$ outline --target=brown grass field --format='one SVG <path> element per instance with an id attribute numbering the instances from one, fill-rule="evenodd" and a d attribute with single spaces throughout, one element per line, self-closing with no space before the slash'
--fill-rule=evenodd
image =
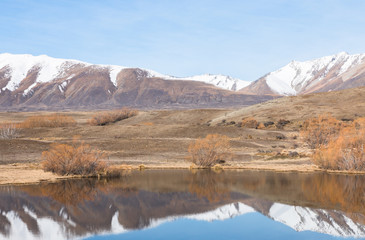
<path id="1" fill-rule="evenodd" d="M 65 112 L 61 113 L 76 119 L 76 125 L 61 127 L 49 127 L 21 128 L 16 139 L 0 139 L 0 183 L 15 182 L 6 176 L 9 166 L 24 168 L 27 164 L 34 169 L 40 164 L 42 152 L 49 150 L 51 143 L 60 143 L 71 144 L 74 136 L 78 136 L 83 141 L 93 147 L 106 152 L 109 156 L 108 164 L 117 166 L 122 165 L 129 165 L 136 167 L 142 165 L 153 168 L 188 168 L 191 163 L 187 161 L 189 145 L 197 139 L 205 137 L 209 134 L 216 134 L 225 135 L 230 139 L 232 158 L 222 165 L 226 168 L 243 168 L 285 171 L 311 171 L 319 169 L 311 163 L 309 156 L 312 150 L 300 139 L 299 129 L 304 120 L 322 113 L 330 113 L 338 119 L 353 119 L 357 117 L 365 116 L 365 88 L 358 88 L 343 91 L 308 95 L 295 97 L 286 97 L 240 109 L 205 109 L 183 110 L 162 110 L 140 111 L 136 116 L 114 123 L 103 126 L 92 126 L 87 122 L 98 112 Z M 49 112 L 1 112 L 0 117 L 0 123 L 20 123 L 29 117 L 33 116 L 53 114 Z M 274 125 L 259 129 L 236 126 L 243 118 L 252 117 L 262 123 L 273 121 Z M 281 128 L 275 126 L 280 119 L 290 120 L 290 123 Z"/>

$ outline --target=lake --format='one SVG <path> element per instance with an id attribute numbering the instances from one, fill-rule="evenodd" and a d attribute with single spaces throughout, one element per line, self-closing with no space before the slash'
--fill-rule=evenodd
<path id="1" fill-rule="evenodd" d="M 179 170 L 147 170 L 129 172 L 119 179 L 78 179 L 33 185 L 13 186 L 0 186 L 0 239 L 149 239 L 332 239 L 365 239 L 365 176 L 355 175 L 344 175 L 321 173 L 277 173 L 266 171 L 227 171 L 217 172 L 206 170 L 195 171 Z"/>

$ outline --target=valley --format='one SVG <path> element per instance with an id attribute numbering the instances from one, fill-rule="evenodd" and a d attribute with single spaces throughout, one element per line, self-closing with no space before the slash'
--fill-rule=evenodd
<path id="1" fill-rule="evenodd" d="M 339 120 L 350 121 L 358 117 L 365 116 L 365 105 L 362 100 L 365 95 L 365 88 L 356 88 L 341 91 L 281 98 L 243 108 L 221 109 L 163 110 L 139 110 L 137 116 L 104 126 L 91 126 L 88 122 L 98 111 L 70 111 L 62 113 L 75 119 L 77 124 L 73 126 L 56 128 L 48 127 L 20 129 L 18 137 L 10 140 L 0 138 L 0 161 L 3 166 L 24 169 L 39 169 L 43 151 L 47 151 L 53 143 L 61 143 L 72 144 L 73 137 L 77 136 L 86 143 L 107 153 L 109 157 L 108 164 L 117 168 L 121 166 L 135 168 L 142 166 L 148 168 L 189 168 L 191 164 L 188 160 L 188 147 L 192 142 L 209 134 L 218 134 L 228 136 L 231 144 L 232 157 L 221 165 L 226 169 L 253 169 L 283 171 L 319 171 L 318 167 L 311 163 L 310 157 L 312 152 L 300 137 L 299 129 L 306 119 L 325 113 L 330 113 Z M 19 123 L 33 115 L 47 115 L 53 112 L 2 112 L 0 116 L 0 122 L 8 122 Z M 273 122 L 272 125 L 259 129 L 239 126 L 243 118 L 252 117 L 262 123 Z M 276 126 L 282 118 L 290 122 L 282 127 Z M 0 179 L 0 183 L 8 183 L 13 181 L 5 176 Z M 32 181 L 32 176 L 24 182 Z"/>

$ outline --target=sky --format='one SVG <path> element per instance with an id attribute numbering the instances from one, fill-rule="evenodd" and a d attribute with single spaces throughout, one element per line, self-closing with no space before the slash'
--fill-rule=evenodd
<path id="1" fill-rule="evenodd" d="M 43 54 L 53 57 L 79 60 L 97 64 L 109 64 L 150 69 L 165 74 L 182 77 L 208 73 L 228 75 L 248 81 L 256 80 L 267 73 L 278 69 L 293 60 L 303 61 L 334 54 L 344 51 L 350 54 L 365 53 L 365 1 L 361 0 L 222 0 L 59 0 L 0 0 L 0 53 L 28 54 L 39 55 Z"/>

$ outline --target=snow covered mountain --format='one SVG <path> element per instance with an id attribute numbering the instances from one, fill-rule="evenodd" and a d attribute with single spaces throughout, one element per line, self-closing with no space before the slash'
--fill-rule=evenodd
<path id="1" fill-rule="evenodd" d="M 9 79 L 5 86 L 2 83 L 1 91 L 5 91 L 7 89 L 11 91 L 18 89 L 21 83 L 27 76 L 30 72 L 38 70 L 38 74 L 35 83 L 25 90 L 24 91 L 28 92 L 38 83 L 43 83 L 52 81 L 56 79 L 63 78 L 67 76 L 70 80 L 73 76 L 69 74 L 70 70 L 76 67 L 87 67 L 91 66 L 95 69 L 107 69 L 111 80 L 116 87 L 117 85 L 117 76 L 119 72 L 128 67 L 112 65 L 96 65 L 76 60 L 53 58 L 45 55 L 35 56 L 27 54 L 13 54 L 5 53 L 0 55 L 0 71 L 3 72 L 5 78 Z M 151 78 L 156 77 L 168 80 L 189 80 L 198 81 L 210 84 L 226 90 L 237 90 L 247 86 L 249 82 L 223 75 L 215 75 L 207 74 L 188 77 L 174 77 L 158 73 L 154 71 L 145 69 L 140 69 L 148 74 L 146 75 Z"/>
<path id="2" fill-rule="evenodd" d="M 17 55 L 6 53 L 0 55 L 0 109 L 4 110 L 75 109 L 115 108 L 125 106 L 148 108 L 203 107 L 225 107 L 246 106 L 269 100 L 278 96 L 305 94 L 316 92 L 325 92 L 350 88 L 365 86 L 365 54 L 350 55 L 343 52 L 338 54 L 304 62 L 293 61 L 279 70 L 270 73 L 251 83 L 227 76 L 206 74 L 189 77 L 175 77 L 162 74 L 151 70 L 112 65 L 97 65 L 76 60 L 51 58 L 45 55 L 35 56 L 25 54 Z"/>
<path id="3" fill-rule="evenodd" d="M 276 71 L 272 72 L 253 82 L 248 86 L 242 89 L 242 92 L 253 94 L 267 94 L 290 95 L 294 95 L 318 92 L 325 92 L 344 89 L 354 87 L 365 86 L 365 54 L 360 54 L 350 55 L 344 52 L 342 52 L 337 54 L 303 62 L 293 61 Z"/>
<path id="4" fill-rule="evenodd" d="M 244 81 L 236 78 L 233 78 L 229 76 L 223 75 L 204 74 L 202 75 L 198 75 L 190 77 L 182 78 L 184 77 L 173 77 L 169 76 L 165 77 L 166 79 L 175 80 L 190 80 L 203 82 L 214 85 L 223 89 L 229 90 L 236 91 L 245 87 L 252 83 L 248 81 Z"/>
<path id="5" fill-rule="evenodd" d="M 33 109 L 45 109 L 106 108 L 127 106 L 147 108 L 196 107 L 220 107 L 249 105 L 272 99 L 271 96 L 254 96 L 234 91 L 249 84 L 248 82 L 222 75 L 201 75 L 183 78 L 174 77 L 158 73 L 151 70 L 112 65 L 97 65 L 75 60 L 51 58 L 45 55 L 35 56 L 25 54 L 19 55 L 5 53 L 0 55 L 0 108 L 5 110 L 14 109 L 28 110 Z"/>

